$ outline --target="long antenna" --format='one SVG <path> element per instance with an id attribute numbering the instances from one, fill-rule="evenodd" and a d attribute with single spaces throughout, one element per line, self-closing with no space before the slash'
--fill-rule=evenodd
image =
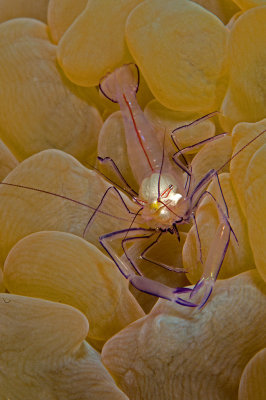
<path id="1" fill-rule="evenodd" d="M 250 141 L 234 154 L 216 171 L 217 173 L 219 172 L 230 162 L 240 153 L 245 149 L 252 143 L 256 140 L 266 132 L 266 129 L 264 130 L 254 138 Z"/>
<path id="2" fill-rule="evenodd" d="M 29 190 L 45 194 L 47 194 L 69 201 L 87 208 L 91 210 L 96 211 L 96 209 L 96 208 L 89 205 L 80 201 L 73 199 L 69 197 L 41 189 L 28 186 L 24 185 L 17 184 L 4 182 L 0 182 L 0 185 L 3 185 L 12 187 L 21 188 L 27 190 Z M 130 222 L 132 221 L 122 217 L 121 217 L 110 214 L 110 213 L 99 210 L 97 210 L 97 212 L 98 212 L 105 215 L 122 221 Z"/>

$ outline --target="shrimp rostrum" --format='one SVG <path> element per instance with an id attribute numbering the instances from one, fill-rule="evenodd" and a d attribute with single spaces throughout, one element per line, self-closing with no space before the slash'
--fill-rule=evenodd
<path id="1" fill-rule="evenodd" d="M 223 262 L 228 246 L 232 229 L 230 225 L 228 211 L 219 180 L 218 173 L 230 160 L 225 163 L 218 171 L 214 169 L 209 170 L 199 182 L 195 182 L 193 173 L 185 156 L 186 152 L 209 141 L 218 140 L 227 134 L 221 134 L 203 141 L 187 148 L 180 150 L 175 140 L 175 132 L 172 133 L 172 140 L 176 146 L 177 150 L 173 156 L 169 156 L 169 149 L 165 132 L 154 126 L 146 117 L 137 103 L 136 97 L 139 81 L 139 75 L 138 68 L 133 64 L 128 64 L 117 69 L 105 77 L 100 84 L 100 89 L 104 95 L 112 101 L 119 103 L 124 123 L 129 162 L 135 167 L 131 169 L 139 186 L 138 194 L 131 188 L 122 175 L 114 161 L 108 157 L 99 159 L 100 163 L 108 164 L 118 176 L 124 189 L 140 207 L 137 213 L 132 215 L 132 223 L 129 228 L 105 234 L 99 238 L 101 244 L 114 261 L 121 272 L 130 282 L 138 290 L 190 307 L 202 307 L 209 298 Z M 179 238 L 178 226 L 182 224 L 194 223 L 197 231 L 195 213 L 200 203 L 207 196 L 211 197 L 217 208 L 219 216 L 219 223 L 205 262 L 202 276 L 193 289 L 189 288 L 173 288 L 143 276 L 135 261 L 127 250 L 127 246 L 138 239 L 153 239 L 139 256 L 145 259 L 148 250 L 159 243 L 163 234 L 167 232 Z M 211 180 L 216 180 L 221 192 L 222 204 L 219 204 L 210 192 L 206 189 Z M 119 197 L 117 187 L 109 187 L 87 225 L 87 229 L 111 190 L 116 191 Z M 113 245 L 116 240 L 120 240 L 124 254 L 123 258 L 118 254 Z M 198 251 L 200 260 L 202 260 L 200 238 L 198 234 Z M 191 123 L 199 123 L 204 119 L 210 118 L 214 112 Z M 164 268 L 171 269 L 171 266 L 153 262 Z M 176 272 L 185 272 L 184 269 L 175 268 Z M 131 226 L 137 222 L 139 227 Z"/>

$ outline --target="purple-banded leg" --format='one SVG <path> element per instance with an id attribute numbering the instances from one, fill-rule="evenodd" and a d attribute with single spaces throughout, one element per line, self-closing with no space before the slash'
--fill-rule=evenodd
<path id="1" fill-rule="evenodd" d="M 180 126 L 176 128 L 172 131 L 172 134 L 177 131 L 179 130 L 193 126 L 195 126 L 204 121 L 207 120 L 220 113 L 219 111 L 214 111 L 199 118 L 187 124 Z"/>
<path id="2" fill-rule="evenodd" d="M 191 289 L 187 288 L 172 288 L 158 282 L 145 277 L 141 273 L 134 265 L 133 261 L 129 257 L 122 259 L 112 246 L 113 241 L 120 239 L 121 242 L 141 238 L 143 239 L 146 234 L 148 239 L 154 233 L 154 229 L 132 228 L 127 230 L 118 231 L 103 235 L 99 239 L 100 243 L 114 261 L 120 271 L 129 281 L 135 288 L 143 292 L 183 305 L 184 306 L 194 307 L 198 306 L 191 301 L 183 299 L 178 295 L 185 293 L 191 292 Z M 136 233 L 142 233 L 142 236 L 136 236 L 124 237 Z"/>
<path id="3" fill-rule="evenodd" d="M 221 216 L 220 223 L 216 231 L 215 235 L 213 239 L 205 262 L 202 276 L 193 289 L 190 295 L 190 299 L 193 299 L 197 304 L 199 309 L 204 306 L 211 294 L 216 280 L 223 262 L 229 244 L 230 238 L 231 228 L 226 219 Z"/>
<path id="4" fill-rule="evenodd" d="M 184 154 L 185 153 L 189 150 L 191 150 L 191 148 L 196 147 L 200 145 L 206 141 L 201 142 L 201 144 L 197 143 L 196 144 L 185 148 L 181 150 L 178 145 L 174 133 L 180 130 L 194 126 L 195 126 L 202 122 L 211 118 L 219 113 L 219 111 L 215 111 L 206 115 L 195 120 L 190 123 L 180 126 L 174 129 L 171 134 L 171 138 L 173 143 L 182 157 L 185 165 L 188 167 L 188 163 Z M 172 160 L 176 161 L 174 160 L 175 156 L 175 154 Z"/>
<path id="5" fill-rule="evenodd" d="M 151 243 L 144 249 L 140 255 L 140 258 L 146 261 L 163 268 L 168 270 L 171 271 L 179 273 L 183 273 L 187 272 L 183 269 L 185 268 L 176 268 L 169 266 L 168 265 L 164 263 L 160 263 L 152 259 L 147 257 L 146 254 L 150 249 L 160 242 L 160 239 L 164 232 L 162 231 L 160 231 L 155 240 Z"/>
<path id="6" fill-rule="evenodd" d="M 226 220 L 229 225 L 235 239 L 238 244 L 238 242 L 237 238 L 229 222 L 229 213 L 227 205 L 224 197 L 219 178 L 218 174 L 216 170 L 210 170 L 201 180 L 197 185 L 193 191 L 191 195 L 191 213 L 195 212 L 197 209 L 204 196 L 207 195 L 211 196 L 215 203 L 217 208 Z M 216 179 L 221 195 L 223 203 L 225 210 L 224 210 L 211 193 L 207 191 L 202 192 L 202 191 L 212 179 Z"/>
<path id="7" fill-rule="evenodd" d="M 99 211 L 107 197 L 110 192 L 111 191 L 113 191 L 116 195 L 117 193 L 118 198 L 121 202 L 122 204 L 129 214 L 133 215 L 134 217 L 135 218 L 137 214 L 131 211 L 126 204 L 118 189 L 114 186 L 110 186 L 105 192 L 102 197 L 98 205 L 87 223 L 83 232 L 83 237 L 85 237 L 85 235 L 88 229 L 94 218 Z"/>
<path id="8" fill-rule="evenodd" d="M 133 197 L 138 196 L 138 193 L 134 191 L 134 190 L 129 184 L 123 176 L 118 167 L 112 158 L 108 157 L 104 157 L 104 158 L 98 156 L 97 158 L 100 163 L 104 165 L 105 164 L 109 164 L 112 169 L 115 173 L 122 184 L 120 185 L 116 185 Z"/>
<path id="9" fill-rule="evenodd" d="M 219 217 L 219 224 L 217 228 L 213 239 L 211 243 L 207 257 L 205 262 L 202 276 L 193 289 L 190 296 L 191 299 L 194 298 L 199 308 L 202 308 L 207 301 L 210 296 L 222 265 L 229 244 L 231 231 L 234 233 L 228 220 L 228 215 L 225 214 L 222 208 L 214 197 L 210 192 L 206 191 L 201 194 L 195 206 L 196 208 L 205 196 L 210 196 L 214 202 L 217 208 Z M 228 213 L 227 204 L 226 206 L 226 213 Z M 225 202 L 223 194 L 222 195 L 223 201 Z M 222 190 L 220 185 L 219 184 L 220 190 Z"/>
<path id="10" fill-rule="evenodd" d="M 197 257 L 200 261 L 202 265 L 203 264 L 202 255 L 202 251 L 201 242 L 200 238 L 197 224 L 194 212 L 193 211 L 192 216 L 194 225 L 196 230 L 197 240 Z"/>
<path id="11" fill-rule="evenodd" d="M 230 133 L 225 132 L 220 134 L 219 134 L 210 138 L 205 139 L 192 145 L 185 147 L 182 149 L 179 148 L 175 140 L 173 138 L 173 141 L 175 145 L 178 150 L 173 156 L 173 159 L 176 164 L 178 159 L 181 155 L 182 157 L 182 158 L 186 160 L 184 156 L 184 154 L 191 150 L 201 146 L 210 142 L 213 142 L 222 138 L 228 135 Z"/>

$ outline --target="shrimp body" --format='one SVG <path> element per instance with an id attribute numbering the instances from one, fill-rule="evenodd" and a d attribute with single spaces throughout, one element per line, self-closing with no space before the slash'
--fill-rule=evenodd
<path id="1" fill-rule="evenodd" d="M 119 103 L 120 109 L 122 113 L 124 123 L 129 162 L 132 167 L 132 171 L 140 187 L 145 178 L 150 176 L 154 173 L 160 173 L 162 162 L 162 151 L 164 139 L 164 132 L 161 131 L 148 120 L 141 109 L 136 99 L 136 93 L 138 89 L 139 73 L 137 67 L 133 64 L 127 64 L 117 69 L 105 77 L 100 84 L 100 88 L 103 94 L 113 102 Z M 181 190 L 183 186 L 183 181 L 171 164 L 170 159 L 166 157 L 163 163 L 164 171 L 173 176 L 175 183 L 179 185 Z"/>
<path id="2" fill-rule="evenodd" d="M 124 122 L 126 140 L 128 152 L 128 158 L 134 175 L 140 187 L 138 197 L 134 199 L 143 207 L 140 219 L 151 228 L 165 229 L 169 228 L 175 221 L 180 219 L 180 213 L 184 214 L 184 180 L 182 174 L 178 173 L 170 161 L 169 157 L 164 157 L 162 150 L 164 143 L 164 133 L 152 124 L 146 117 L 140 107 L 136 99 L 136 93 L 138 86 L 138 70 L 134 64 L 129 64 L 118 68 L 110 74 L 106 76 L 100 84 L 100 88 L 104 95 L 113 101 L 119 103 Z"/>

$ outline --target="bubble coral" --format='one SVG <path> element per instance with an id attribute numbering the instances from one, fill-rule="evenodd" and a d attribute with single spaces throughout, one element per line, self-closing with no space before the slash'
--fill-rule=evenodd
<path id="1" fill-rule="evenodd" d="M 265 129 L 265 36 L 265 4 L 258 0 L 214 0 L 180 1 L 168 0 L 96 1 L 44 1 L 16 0 L 16 7 L 3 0 L 0 4 L 1 14 L 0 34 L 0 131 L 1 179 L 11 185 L 0 185 L 0 255 L 1 259 L 0 282 L 0 371 L 0 399 L 22 400 L 27 399 L 132 399 L 158 400 L 191 399 L 264 399 L 266 395 L 265 378 L 265 283 L 266 279 L 265 248 L 265 134 L 252 143 L 219 172 L 232 224 L 238 243 L 232 237 L 213 295 L 202 311 L 197 313 L 170 302 L 130 290 L 112 262 L 102 253 L 98 239 L 103 233 L 129 228 L 128 214 L 113 193 L 83 236 L 87 222 L 110 184 L 101 174 L 86 167 L 95 165 L 96 154 L 113 157 L 134 189 L 138 189 L 125 141 L 121 113 L 98 94 L 96 86 L 103 75 L 126 62 L 136 62 L 140 68 L 142 85 L 138 99 L 147 117 L 168 132 L 210 111 L 220 110 L 219 116 L 189 129 L 177 131 L 176 139 L 182 147 L 213 136 L 225 129 L 231 133 L 219 142 L 210 143 L 191 152 L 188 157 L 198 180 L 211 168 L 219 169 L 222 164 Z M 187 277 L 155 268 L 139 259 L 139 264 L 147 276 L 172 286 L 186 286 L 197 281 L 202 269 L 198 259 L 194 228 L 180 231 L 180 244 L 168 233 L 158 247 L 150 252 L 151 257 L 188 270 Z M 205 260 L 217 223 L 217 212 L 206 198 L 196 213 Z M 134 243 L 129 250 L 136 259 L 144 244 Z M 216 185 L 213 181 L 208 189 L 219 199 Z M 101 173 L 115 179 L 109 170 L 98 165 Z M 136 211 L 136 204 L 122 194 L 129 207 Z"/>

